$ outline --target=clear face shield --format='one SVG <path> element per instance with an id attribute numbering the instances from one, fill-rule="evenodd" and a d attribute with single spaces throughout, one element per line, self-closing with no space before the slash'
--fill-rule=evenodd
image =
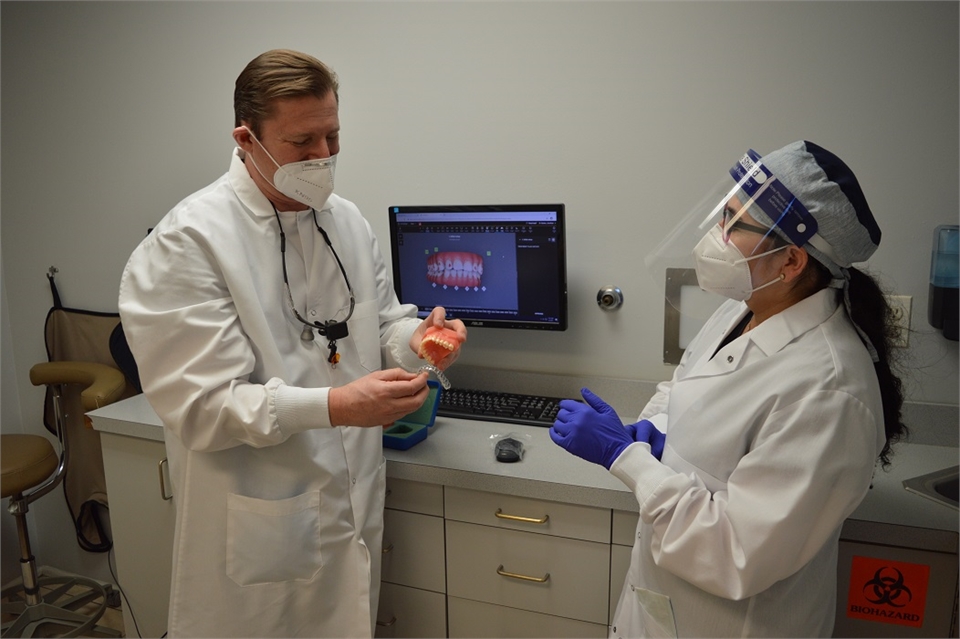
<path id="1" fill-rule="evenodd" d="M 671 307 L 679 314 L 700 320 L 707 319 L 726 298 L 743 299 L 733 295 L 722 295 L 707 291 L 717 289 L 697 280 L 695 248 L 702 252 L 704 245 L 709 244 L 711 253 L 721 254 L 741 268 L 749 269 L 745 263 L 774 251 L 774 243 L 768 240 L 776 234 L 798 246 L 803 246 L 817 231 L 816 221 L 796 198 L 763 164 L 761 157 L 751 149 L 729 171 L 729 176 L 718 182 L 645 259 L 647 270 Z"/>

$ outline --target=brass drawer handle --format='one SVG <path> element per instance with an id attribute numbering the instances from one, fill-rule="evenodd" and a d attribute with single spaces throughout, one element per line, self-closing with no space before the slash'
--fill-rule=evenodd
<path id="1" fill-rule="evenodd" d="M 546 523 L 549 519 L 549 515 L 545 515 L 541 518 L 533 518 L 506 514 L 501 511 L 503 510 L 498 508 L 494 515 L 497 517 L 503 519 L 528 523 L 539 524 L 541 525 Z"/>
<path id="2" fill-rule="evenodd" d="M 163 470 L 164 466 L 169 464 L 167 458 L 165 458 L 159 462 L 158 467 L 159 477 L 160 493 L 163 500 L 172 500 L 173 496 L 172 494 L 167 494 L 166 490 L 164 474 Z"/>
<path id="3" fill-rule="evenodd" d="M 503 565 L 501 564 L 496 571 L 499 575 L 516 579 L 535 582 L 538 583 L 544 583 L 548 581 L 550 577 L 549 573 L 547 573 L 541 578 L 515 573 L 508 572 L 503 570 Z"/>
<path id="4" fill-rule="evenodd" d="M 394 616 L 392 616 L 390 620 L 385 622 L 377 621 L 376 620 L 376 625 L 382 627 L 388 627 L 394 625 L 398 619 Z"/>
<path id="5" fill-rule="evenodd" d="M 394 546 L 392 543 L 382 548 L 382 554 L 386 554 L 390 553 L 393 550 Z"/>

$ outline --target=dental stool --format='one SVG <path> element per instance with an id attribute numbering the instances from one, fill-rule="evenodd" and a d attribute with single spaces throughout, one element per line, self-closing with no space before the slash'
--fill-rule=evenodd
<path id="1" fill-rule="evenodd" d="M 126 379 L 119 370 L 106 365 L 89 362 L 56 361 L 37 364 L 30 370 L 30 380 L 35 385 L 48 385 L 52 390 L 59 455 L 45 436 L 25 434 L 0 434 L 0 473 L 2 477 L 1 498 L 10 497 L 8 510 L 15 518 L 19 537 L 22 583 L 2 590 L 2 637 L 77 636 L 120 636 L 120 632 L 97 625 L 113 588 L 82 576 L 61 576 L 39 577 L 28 534 L 26 519 L 29 504 L 53 490 L 63 479 L 68 468 L 70 447 L 62 398 L 64 385 L 75 384 L 82 386 L 80 401 L 84 413 L 109 404 L 120 398 L 125 389 Z M 9 615 L 17 616 L 6 622 Z"/>

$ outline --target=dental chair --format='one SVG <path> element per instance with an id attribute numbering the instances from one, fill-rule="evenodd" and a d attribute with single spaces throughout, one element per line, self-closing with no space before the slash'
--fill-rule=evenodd
<path id="1" fill-rule="evenodd" d="M 2 498 L 10 498 L 8 510 L 16 520 L 19 541 L 22 582 L 2 590 L 2 637 L 76 636 L 122 636 L 118 631 L 96 625 L 106 607 L 112 588 L 90 579 L 73 575 L 40 577 L 31 548 L 26 519 L 29 505 L 55 488 L 63 480 L 70 462 L 70 434 L 66 426 L 63 393 L 65 386 L 75 384 L 81 386 L 80 401 L 83 413 L 107 405 L 120 398 L 126 388 L 126 378 L 117 368 L 92 362 L 56 361 L 37 364 L 30 369 L 30 380 L 35 385 L 46 385 L 52 390 L 59 454 L 45 436 L 26 434 L 0 434 L 0 473 L 2 477 Z"/>

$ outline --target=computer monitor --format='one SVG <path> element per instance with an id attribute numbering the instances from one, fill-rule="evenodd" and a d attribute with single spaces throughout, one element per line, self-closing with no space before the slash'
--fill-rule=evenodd
<path id="1" fill-rule="evenodd" d="M 449 318 L 462 320 L 466 326 L 561 331 L 567 328 L 566 248 L 563 204 L 520 204 L 514 205 L 395 206 L 388 207 L 394 288 L 401 302 L 417 305 L 419 317 L 426 317 L 435 306 L 443 306 Z"/>

